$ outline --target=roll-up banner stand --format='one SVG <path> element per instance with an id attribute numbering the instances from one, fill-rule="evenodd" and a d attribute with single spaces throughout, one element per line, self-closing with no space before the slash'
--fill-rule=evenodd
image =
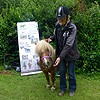
<path id="1" fill-rule="evenodd" d="M 40 68 L 38 62 L 39 64 L 39 58 L 37 54 L 35 52 L 36 43 L 39 41 L 39 36 L 38 23 L 34 21 L 30 22 L 19 22 L 17 23 L 18 39 L 19 50 L 20 60 L 21 72 L 21 76 L 24 75 L 36 74 L 42 72 Z"/>

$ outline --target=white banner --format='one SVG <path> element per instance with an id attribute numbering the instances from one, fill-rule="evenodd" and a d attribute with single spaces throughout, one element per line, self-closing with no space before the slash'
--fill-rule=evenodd
<path id="1" fill-rule="evenodd" d="M 35 50 L 36 43 L 39 41 L 39 34 L 38 27 L 38 23 L 34 21 L 30 22 L 18 22 L 17 25 L 18 37 L 19 51 L 20 59 L 21 71 L 21 75 L 26 75 L 39 73 L 41 72 L 40 68 L 38 64 L 39 60 L 39 57 L 36 55 Z"/>

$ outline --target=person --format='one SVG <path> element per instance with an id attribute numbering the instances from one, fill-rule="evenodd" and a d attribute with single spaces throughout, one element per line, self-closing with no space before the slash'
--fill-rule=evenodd
<path id="1" fill-rule="evenodd" d="M 54 67 L 58 67 L 59 65 L 60 75 L 60 92 L 58 94 L 59 96 L 63 96 L 66 91 L 67 87 L 66 80 L 66 72 L 68 69 L 68 74 L 69 80 L 68 78 L 69 86 L 69 95 L 72 96 L 75 94 L 76 90 L 76 82 L 75 67 L 76 61 L 79 57 L 80 54 L 79 53 L 77 46 L 77 38 L 76 34 L 77 29 L 75 25 L 70 19 L 69 11 L 68 7 L 62 6 L 61 7 L 60 6 L 56 12 L 56 16 L 58 21 L 56 23 L 53 36 L 52 36 L 48 38 L 48 42 L 55 41 L 56 43 L 56 57 L 57 57 L 54 64 Z M 69 66 L 67 67 L 66 68 L 66 63 Z"/>

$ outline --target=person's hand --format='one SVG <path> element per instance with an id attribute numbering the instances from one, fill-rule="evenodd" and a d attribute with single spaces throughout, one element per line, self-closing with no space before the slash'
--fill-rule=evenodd
<path id="1" fill-rule="evenodd" d="M 58 64 L 60 63 L 60 57 L 58 57 L 55 62 L 53 66 L 55 67 L 59 65 Z"/>
<path id="2" fill-rule="evenodd" d="M 49 42 L 48 43 L 52 41 L 49 37 L 48 39 L 44 39 L 47 41 L 45 42 Z"/>

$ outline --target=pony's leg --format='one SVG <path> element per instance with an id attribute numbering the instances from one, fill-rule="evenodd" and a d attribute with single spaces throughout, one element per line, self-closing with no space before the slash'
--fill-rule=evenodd
<path id="1" fill-rule="evenodd" d="M 50 88 L 50 81 L 49 77 L 48 72 L 44 71 L 44 73 L 46 77 L 47 83 L 46 87 L 49 88 Z"/>
<path id="2" fill-rule="evenodd" d="M 66 71 L 66 80 L 68 80 L 68 68 Z"/>
<path id="3" fill-rule="evenodd" d="M 47 83 L 46 87 L 49 88 L 50 86 L 50 81 L 48 73 L 45 69 L 44 71 L 43 64 L 42 60 L 41 62 L 41 57 L 40 60 L 39 64 L 41 69 L 45 75 L 47 82 Z"/>
<path id="4" fill-rule="evenodd" d="M 51 71 L 51 78 L 52 84 L 51 91 L 54 91 L 55 89 L 55 72 L 53 68 Z"/>
<path id="5" fill-rule="evenodd" d="M 66 68 L 67 66 L 66 71 L 66 78 L 68 81 L 68 63 L 66 63 Z"/>

